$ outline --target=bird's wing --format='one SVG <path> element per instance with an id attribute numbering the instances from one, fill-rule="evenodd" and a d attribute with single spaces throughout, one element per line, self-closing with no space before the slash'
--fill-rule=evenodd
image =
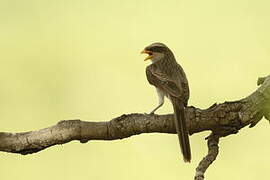
<path id="1" fill-rule="evenodd" d="M 183 89 L 182 91 L 181 83 L 176 83 L 175 80 L 174 80 L 165 74 L 150 66 L 149 65 L 146 69 L 146 74 L 148 82 L 153 85 L 163 90 L 171 96 L 176 97 L 181 97 Z"/>

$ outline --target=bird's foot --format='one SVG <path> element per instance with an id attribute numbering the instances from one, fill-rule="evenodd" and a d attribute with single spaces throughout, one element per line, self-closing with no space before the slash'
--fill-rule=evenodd
<path id="1" fill-rule="evenodd" d="M 152 116 L 157 115 L 153 112 L 149 112 L 151 113 L 144 113 L 144 115 L 148 115 Z"/>
<path id="2" fill-rule="evenodd" d="M 151 115 L 155 115 L 155 111 L 152 111 L 148 114 Z"/>

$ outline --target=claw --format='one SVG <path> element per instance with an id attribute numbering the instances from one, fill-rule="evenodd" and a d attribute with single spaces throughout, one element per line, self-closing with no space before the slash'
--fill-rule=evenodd
<path id="1" fill-rule="evenodd" d="M 149 116 L 157 115 L 153 112 L 149 112 L 151 113 L 144 113 L 144 115 L 151 115 Z"/>

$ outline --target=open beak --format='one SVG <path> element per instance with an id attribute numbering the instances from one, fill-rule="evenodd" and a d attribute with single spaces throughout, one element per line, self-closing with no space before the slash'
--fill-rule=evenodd
<path id="1" fill-rule="evenodd" d="M 153 55 L 153 52 L 151 51 L 144 50 L 140 53 L 143 54 L 148 54 L 148 56 L 143 60 L 145 61 L 151 59 L 152 59 Z"/>

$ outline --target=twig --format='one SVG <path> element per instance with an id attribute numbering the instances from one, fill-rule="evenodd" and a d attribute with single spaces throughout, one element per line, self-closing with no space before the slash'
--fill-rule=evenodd
<path id="1" fill-rule="evenodd" d="M 219 141 L 219 137 L 213 134 L 211 134 L 208 138 L 207 142 L 208 148 L 208 153 L 201 161 L 196 169 L 195 180 L 204 180 L 204 174 L 208 167 L 213 163 L 217 156 L 219 151 L 219 147 L 218 145 Z"/>

